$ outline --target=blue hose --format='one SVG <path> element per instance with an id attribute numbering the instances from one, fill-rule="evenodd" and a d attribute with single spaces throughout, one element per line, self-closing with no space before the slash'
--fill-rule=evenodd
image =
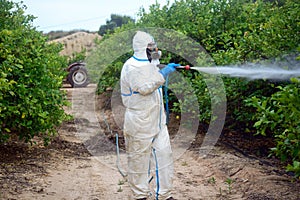
<path id="1" fill-rule="evenodd" d="M 166 122 L 167 126 L 169 122 L 169 105 L 168 107 L 169 102 L 167 101 L 169 101 L 168 96 L 168 88 L 169 76 L 167 76 L 166 79 L 164 87 L 165 102 L 166 106 L 165 104 L 166 114 Z"/>
<path id="2" fill-rule="evenodd" d="M 116 146 L 117 160 L 116 162 L 119 173 L 124 177 L 128 176 L 127 175 L 125 172 L 124 173 L 120 166 L 120 160 L 119 149 L 118 134 L 117 132 L 116 134 Z"/>

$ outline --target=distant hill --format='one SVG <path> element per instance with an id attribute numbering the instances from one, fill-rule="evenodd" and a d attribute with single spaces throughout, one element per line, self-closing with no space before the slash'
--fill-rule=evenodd
<path id="1" fill-rule="evenodd" d="M 102 37 L 97 33 L 91 33 L 80 31 L 78 32 L 76 32 L 69 35 L 63 36 L 63 37 L 52 40 L 49 42 L 54 42 L 61 43 L 64 45 L 64 49 L 61 51 L 61 55 L 72 56 L 72 54 L 76 52 L 81 52 L 85 48 L 88 54 L 95 46 L 95 40 L 100 40 Z"/>

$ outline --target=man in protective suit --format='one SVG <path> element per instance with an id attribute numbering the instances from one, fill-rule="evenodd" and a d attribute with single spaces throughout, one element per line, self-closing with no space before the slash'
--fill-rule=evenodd
<path id="1" fill-rule="evenodd" d="M 141 31 L 137 31 L 133 38 L 133 45 L 134 55 L 125 62 L 122 69 L 120 82 L 122 99 L 123 103 L 126 108 L 124 123 L 124 132 L 128 162 L 128 182 L 133 193 L 134 199 L 146 200 L 151 193 L 149 186 L 150 174 L 155 174 L 155 199 L 170 200 L 175 199 L 171 196 L 173 172 L 173 164 L 172 153 L 169 136 L 166 124 L 166 116 L 164 110 L 163 98 L 161 86 L 164 84 L 166 78 L 170 73 L 174 72 L 178 64 L 170 63 L 161 70 L 156 66 L 159 64 L 157 47 L 153 37 L 147 33 Z"/>

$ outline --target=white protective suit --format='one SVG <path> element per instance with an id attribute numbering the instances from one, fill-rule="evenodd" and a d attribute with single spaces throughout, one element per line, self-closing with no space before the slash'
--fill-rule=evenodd
<path id="1" fill-rule="evenodd" d="M 124 123 L 124 132 L 126 144 L 126 149 L 128 160 L 128 181 L 135 199 L 145 198 L 150 195 L 149 182 L 151 171 L 155 176 L 156 185 L 155 192 L 156 199 L 168 199 L 171 195 L 173 172 L 173 166 L 172 153 L 170 144 L 169 135 L 166 124 L 166 118 L 163 101 L 163 96 L 161 86 L 166 81 L 156 65 L 157 61 L 154 60 L 155 64 L 149 62 L 147 57 L 146 50 L 148 43 L 154 42 L 153 37 L 144 32 L 138 31 L 133 39 L 133 44 L 134 56 L 126 61 L 122 69 L 120 82 L 122 99 L 123 103 L 126 108 Z"/>

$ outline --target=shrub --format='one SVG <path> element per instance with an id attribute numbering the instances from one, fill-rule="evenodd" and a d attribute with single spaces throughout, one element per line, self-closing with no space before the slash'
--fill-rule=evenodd
<path id="1" fill-rule="evenodd" d="M 129 24 L 122 26 L 120 30 L 131 30 L 135 28 L 156 27 L 153 35 L 156 39 L 155 33 L 170 41 L 163 44 L 170 44 L 178 55 L 170 54 L 164 54 L 163 64 L 170 61 L 183 64 L 182 57 L 195 66 L 208 66 L 197 62 L 191 62 L 189 58 L 198 58 L 193 54 L 186 56 L 193 49 L 192 45 L 184 46 L 174 35 L 164 35 L 159 29 L 173 30 L 191 38 L 204 48 L 217 66 L 236 65 L 248 63 L 255 63 L 277 59 L 282 56 L 292 54 L 299 45 L 299 24 L 299 2 L 291 0 L 281 1 L 250 1 L 244 0 L 234 1 L 220 0 L 216 1 L 196 0 L 180 0 L 162 7 L 157 3 L 150 6 L 149 13 L 142 9 L 139 15 L 141 16 L 135 25 Z M 278 145 L 272 150 L 277 156 L 293 160 L 288 169 L 296 171 L 300 164 L 298 158 L 290 157 L 298 153 L 295 131 L 288 128 L 294 122 L 288 121 L 284 126 L 275 120 L 283 120 L 283 113 L 291 113 L 299 108 L 290 102 L 282 101 L 280 96 L 288 94 L 287 90 L 292 88 L 293 92 L 297 92 L 298 84 L 286 82 L 274 82 L 267 80 L 250 81 L 239 78 L 232 78 L 222 77 L 227 96 L 227 112 L 226 122 L 230 129 L 238 130 L 242 133 L 255 131 L 253 124 L 263 133 L 272 133 L 271 128 L 282 126 L 275 135 Z M 225 99 L 218 90 L 208 91 L 208 84 L 214 84 L 214 79 L 208 79 L 204 74 L 185 74 L 196 92 L 201 114 L 198 118 L 203 122 L 208 122 L 213 116 L 210 104 L 222 105 Z M 195 105 L 188 100 L 183 103 L 174 101 L 172 111 L 180 112 L 182 104 L 188 107 Z M 179 81 L 171 89 L 175 90 L 183 88 Z M 289 142 L 285 144 L 280 138 L 284 132 L 284 138 L 289 138 Z M 272 104 L 276 102 L 285 106 L 281 109 Z M 125 42 L 115 40 L 119 45 Z M 162 44 L 161 48 L 171 49 Z M 165 41 L 158 41 L 159 46 Z M 116 51 L 112 48 L 109 53 Z M 290 132 L 285 132 L 286 128 Z"/>
<path id="2" fill-rule="evenodd" d="M 260 99 L 256 97 L 252 97 L 251 105 L 256 108 L 256 115 L 253 117 L 256 121 L 254 125 L 257 129 L 257 134 L 265 135 L 269 132 L 274 135 L 276 142 L 276 147 L 272 148 L 272 153 L 279 157 L 283 161 L 291 161 L 286 170 L 295 172 L 296 176 L 300 176 L 300 126 L 299 122 L 300 116 L 300 81 L 297 79 L 292 79 L 293 84 L 286 85 L 286 87 L 278 86 L 279 91 L 275 93 L 269 98 L 264 98 Z"/>
<path id="3" fill-rule="evenodd" d="M 1 0 L 1 5 L 0 16 L 1 21 L 0 26 L 0 118 L 0 142 L 6 142 L 11 136 L 15 134 L 26 142 L 30 142 L 35 136 L 40 135 L 46 144 L 56 132 L 56 127 L 65 119 L 66 115 L 63 108 L 67 103 L 64 93 L 60 89 L 62 85 L 62 81 L 65 76 L 64 68 L 66 67 L 66 58 L 59 56 L 62 46 L 55 44 L 48 44 L 47 39 L 42 33 L 35 30 L 31 23 L 35 17 L 28 15 L 24 15 L 24 8 L 19 3 L 15 3 L 5 0 Z"/>

